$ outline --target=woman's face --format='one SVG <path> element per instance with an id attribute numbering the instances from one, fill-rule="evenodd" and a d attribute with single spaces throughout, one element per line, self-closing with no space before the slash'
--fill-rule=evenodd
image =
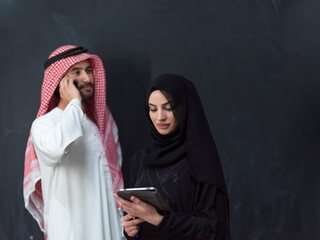
<path id="1" fill-rule="evenodd" d="M 163 135 L 166 135 L 170 133 L 177 127 L 178 123 L 174 116 L 172 107 L 171 106 L 166 97 L 162 94 L 160 90 L 154 90 L 150 95 L 148 103 L 149 107 L 149 114 L 150 118 L 158 132 Z"/>

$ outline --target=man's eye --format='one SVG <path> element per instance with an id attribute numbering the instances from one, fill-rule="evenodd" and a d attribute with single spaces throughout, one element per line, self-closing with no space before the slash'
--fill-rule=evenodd
<path id="1" fill-rule="evenodd" d="M 90 68 L 91 69 L 87 69 L 87 73 L 92 73 L 92 69 Z"/>

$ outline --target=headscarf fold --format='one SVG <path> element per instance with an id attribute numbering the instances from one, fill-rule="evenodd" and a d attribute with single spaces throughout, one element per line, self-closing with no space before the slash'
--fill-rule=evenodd
<path id="1" fill-rule="evenodd" d="M 213 137 L 203 109 L 199 95 L 193 83 L 189 80 L 181 76 L 173 74 L 164 74 L 152 81 L 148 89 L 145 104 L 145 111 L 151 130 L 151 138 L 150 145 L 147 147 L 142 156 L 142 163 L 150 167 L 164 167 L 183 159 L 186 155 L 189 166 L 192 177 L 198 181 L 214 185 L 220 189 L 226 196 L 228 196 L 223 173 L 219 157 Z M 173 97 L 173 110 L 175 117 L 178 122 L 178 127 L 171 133 L 167 135 L 161 135 L 154 126 L 149 116 L 149 107 L 148 103 L 150 94 L 156 90 L 160 90 L 165 96 L 169 93 L 170 97 Z"/>
<path id="2" fill-rule="evenodd" d="M 86 102 L 88 115 L 98 126 L 102 143 L 108 164 L 106 164 L 110 171 L 112 177 L 114 192 L 121 188 L 123 184 L 123 180 L 121 172 L 121 164 L 122 158 L 117 127 L 109 109 L 106 104 L 106 87 L 105 70 L 101 59 L 97 56 L 83 51 L 82 53 L 57 60 L 47 67 L 45 71 L 41 93 L 41 104 L 36 118 L 44 115 L 57 106 L 59 99 L 53 94 L 63 76 L 66 74 L 70 67 L 77 63 L 88 59 L 92 67 L 95 85 L 95 90 L 94 99 Z M 44 206 L 41 187 L 41 176 L 39 164 L 32 140 L 31 133 L 28 139 L 25 155 L 25 162 L 23 190 L 25 206 L 38 223 L 42 231 L 46 234 L 46 230 L 44 226 L 43 210 Z M 49 59 L 57 55 L 77 47 L 73 45 L 66 45 L 55 50 L 49 57 Z"/>

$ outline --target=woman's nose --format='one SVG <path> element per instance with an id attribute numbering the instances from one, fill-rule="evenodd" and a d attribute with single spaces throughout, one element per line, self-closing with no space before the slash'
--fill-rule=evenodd
<path id="1" fill-rule="evenodd" d="M 158 114 L 157 116 L 159 121 L 162 120 L 166 119 L 165 118 L 165 115 L 163 111 L 161 109 L 160 111 L 159 109 Z"/>

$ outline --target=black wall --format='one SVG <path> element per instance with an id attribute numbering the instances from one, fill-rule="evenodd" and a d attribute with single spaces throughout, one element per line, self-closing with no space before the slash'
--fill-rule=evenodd
<path id="1" fill-rule="evenodd" d="M 320 174 L 320 97 L 319 61 L 320 57 L 320 2 L 316 0 L 143 0 L 39 1 L 0 0 L 0 112 L 0 239 L 44 239 L 36 223 L 24 207 L 22 189 L 25 148 L 30 126 L 36 115 L 40 102 L 40 92 L 43 75 L 43 62 L 53 50 L 62 45 L 69 44 L 82 45 L 103 59 L 107 72 L 107 101 L 118 124 L 124 157 L 123 168 L 125 176 L 129 171 L 131 155 L 147 141 L 143 110 L 144 93 L 149 81 L 162 73 L 169 72 L 181 74 L 193 81 L 198 89 L 221 157 L 231 202 L 231 229 L 234 240 L 301 240 L 320 239 L 320 196 L 319 192 Z"/>

